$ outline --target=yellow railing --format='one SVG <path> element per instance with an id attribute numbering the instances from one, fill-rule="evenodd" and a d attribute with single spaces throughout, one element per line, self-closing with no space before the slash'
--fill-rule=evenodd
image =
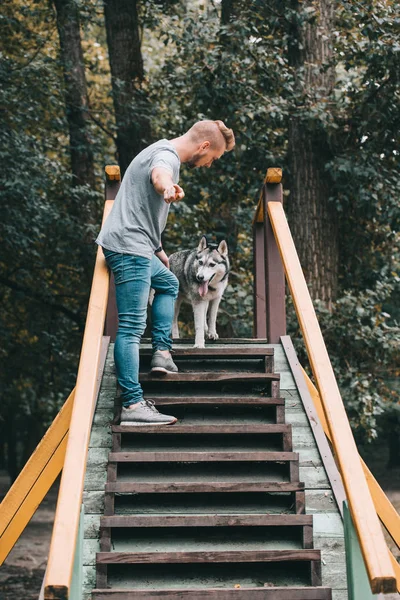
<path id="1" fill-rule="evenodd" d="M 400 516 L 361 457 L 359 457 L 374 505 L 377 513 L 383 524 L 397 546 L 400 547 Z M 332 443 L 328 426 L 318 391 L 308 376 L 306 372 L 302 369 L 305 380 L 311 397 L 318 414 L 320 422 L 329 441 Z M 389 553 L 395 574 L 397 583 L 397 591 L 400 592 L 400 565 L 390 550 Z"/>
<path id="2" fill-rule="evenodd" d="M 97 254 L 91 291 L 75 392 L 75 399 L 71 417 L 68 440 L 55 518 L 44 588 L 44 596 L 46 600 L 63 600 L 69 597 L 80 514 L 88 448 L 92 422 L 96 399 L 96 381 L 100 357 L 109 287 L 109 275 L 102 250 L 99 246 Z M 106 201 L 103 218 L 103 223 L 111 210 L 112 201 Z"/>
<path id="3" fill-rule="evenodd" d="M 0 506 L 0 566 L 4 561 L 47 493 L 62 469 L 64 461 L 75 390 L 73 390 L 41 441 L 5 497 Z"/>
<path id="4" fill-rule="evenodd" d="M 383 534 L 363 470 L 347 416 L 318 322 L 281 202 L 268 202 L 269 218 L 284 267 L 286 276 L 306 346 L 313 374 L 317 384 L 330 437 L 343 481 L 353 522 L 359 539 L 360 545 L 373 593 L 390 593 L 396 591 L 396 577 Z"/>

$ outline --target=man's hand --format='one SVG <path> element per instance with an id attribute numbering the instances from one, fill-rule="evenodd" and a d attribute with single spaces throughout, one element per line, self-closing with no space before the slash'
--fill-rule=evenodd
<path id="1" fill-rule="evenodd" d="M 167 255 L 164 250 L 160 250 L 162 251 L 156 253 L 157 258 L 169 269 L 169 259 Z"/>
<path id="2" fill-rule="evenodd" d="M 164 191 L 164 201 L 168 204 L 169 204 L 175 201 L 178 201 L 184 198 L 185 195 L 183 190 L 179 185 L 175 184 L 172 185 L 167 187 Z"/>
<path id="3" fill-rule="evenodd" d="M 164 201 L 168 204 L 183 199 L 185 195 L 183 189 L 178 185 L 173 183 L 172 177 L 168 170 L 161 167 L 155 167 L 152 171 L 151 175 L 154 188 L 161 195 L 163 195 Z"/>

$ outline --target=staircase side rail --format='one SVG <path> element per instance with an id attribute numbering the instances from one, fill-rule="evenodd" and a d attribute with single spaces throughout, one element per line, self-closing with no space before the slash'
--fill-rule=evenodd
<path id="1" fill-rule="evenodd" d="M 67 437 L 75 392 L 74 388 L 35 450 L 0 504 L 0 566 L 4 562 L 24 529 L 61 470 L 64 460 Z"/>
<path id="2" fill-rule="evenodd" d="M 71 585 L 80 516 L 88 448 L 92 423 L 96 400 L 96 380 L 100 359 L 109 288 L 109 275 L 102 249 L 98 247 L 78 372 L 76 385 L 75 398 L 71 419 L 68 442 L 56 511 L 45 582 L 44 600 L 64 600 L 70 597 Z M 112 208 L 113 200 L 106 200 L 103 216 L 103 224 Z"/>
<path id="3" fill-rule="evenodd" d="M 359 458 L 366 478 L 373 502 L 378 516 L 396 545 L 400 548 L 400 516 L 361 457 Z M 303 368 L 302 370 L 305 382 L 308 388 L 313 402 L 326 436 L 331 443 L 329 430 L 318 391 Z M 391 551 L 389 555 L 395 572 L 397 583 L 397 591 L 400 592 L 400 566 L 396 559 Z"/>
<path id="4" fill-rule="evenodd" d="M 379 521 L 360 462 L 357 449 L 332 367 L 300 263 L 281 202 L 269 202 L 267 208 L 269 217 L 284 267 L 286 277 L 292 296 L 296 312 L 305 342 L 311 366 L 319 391 L 335 454 L 342 477 L 351 514 L 359 541 L 373 593 L 390 593 L 396 591 L 396 578 L 387 547 Z"/>

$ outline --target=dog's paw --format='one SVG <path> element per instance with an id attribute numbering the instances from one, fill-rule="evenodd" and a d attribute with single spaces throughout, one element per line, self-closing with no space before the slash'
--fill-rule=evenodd
<path id="1" fill-rule="evenodd" d="M 210 331 L 208 334 L 208 339 L 213 340 L 218 340 L 219 338 L 219 336 L 216 331 L 214 332 Z"/>
<path id="2" fill-rule="evenodd" d="M 196 348 L 205 348 L 205 346 L 204 342 L 202 343 L 195 343 L 193 347 Z"/>

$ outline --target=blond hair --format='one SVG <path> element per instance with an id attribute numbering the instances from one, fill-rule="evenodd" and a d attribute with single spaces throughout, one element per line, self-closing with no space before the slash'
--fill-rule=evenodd
<path id="1" fill-rule="evenodd" d="M 213 120 L 205 120 L 196 122 L 187 132 L 191 139 L 197 143 L 200 143 L 206 140 L 210 142 L 211 146 L 215 147 L 220 145 L 222 140 L 225 144 L 225 151 L 230 152 L 235 145 L 235 139 L 233 131 L 226 126 L 223 121 L 219 120 L 211 121 Z"/>

